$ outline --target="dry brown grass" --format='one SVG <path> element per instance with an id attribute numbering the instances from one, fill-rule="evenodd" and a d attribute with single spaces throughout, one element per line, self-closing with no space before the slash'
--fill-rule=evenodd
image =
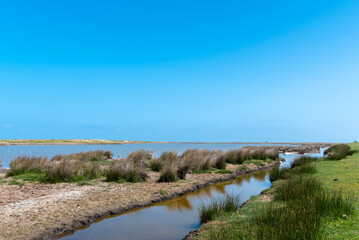
<path id="1" fill-rule="evenodd" d="M 97 151 L 92 151 L 76 153 L 73 154 L 63 155 L 60 154 L 55 156 L 50 160 L 52 161 L 73 160 L 88 161 L 108 160 L 112 158 L 112 154 L 110 151 L 106 151 L 96 150 Z"/>
<path id="2" fill-rule="evenodd" d="M 28 171 L 35 172 L 40 172 L 47 166 L 49 162 L 47 157 L 36 157 L 22 156 L 18 156 L 18 157 L 12 160 L 10 164 L 10 170 L 7 174 L 7 176 L 11 176 L 18 175 L 22 174 Z"/>
<path id="3" fill-rule="evenodd" d="M 74 161 L 62 160 L 47 165 L 42 172 L 46 175 L 44 181 L 47 182 L 51 183 L 66 182 L 71 182 L 76 181 L 76 175 L 77 177 L 82 164 L 80 161 Z"/>
<path id="4" fill-rule="evenodd" d="M 152 153 L 154 152 L 146 150 L 142 149 L 143 150 L 139 150 L 132 152 L 128 155 L 126 159 L 129 161 L 133 162 L 136 166 L 141 167 L 149 167 L 149 165 L 148 160 L 149 162 L 152 158 Z"/>
<path id="5" fill-rule="evenodd" d="M 118 181 L 137 182 L 141 182 L 145 181 L 148 177 L 143 168 L 136 165 L 133 161 L 125 160 L 120 160 L 116 161 L 113 161 L 109 167 L 105 171 L 106 181 L 113 181 L 117 182 Z"/>

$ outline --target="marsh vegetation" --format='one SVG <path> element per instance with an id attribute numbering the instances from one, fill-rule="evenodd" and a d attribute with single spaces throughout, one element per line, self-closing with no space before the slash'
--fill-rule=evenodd
<path id="1" fill-rule="evenodd" d="M 279 152 L 273 149 L 257 147 L 250 149 L 240 149 L 228 151 L 188 149 L 180 155 L 176 152 L 164 152 L 157 158 L 153 158 L 153 152 L 146 150 L 138 150 L 130 153 L 126 158 L 120 159 L 112 159 L 113 154 L 109 151 L 95 151 L 83 152 L 65 155 L 56 155 L 49 160 L 47 157 L 39 157 L 19 156 L 12 160 L 10 164 L 10 169 L 7 173 L 7 177 L 15 177 L 18 179 L 37 181 L 48 183 L 71 182 L 78 182 L 104 178 L 106 181 L 121 182 L 145 182 L 148 176 L 146 172 L 151 171 L 156 171 L 160 173 L 158 182 L 172 182 L 185 179 L 187 174 L 212 173 L 229 174 L 233 172 L 226 169 L 227 164 L 237 164 L 252 163 L 262 166 L 266 162 L 270 162 L 279 159 Z"/>
<path id="2" fill-rule="evenodd" d="M 275 187 L 268 191 L 272 200 L 264 202 L 254 202 L 247 205 L 244 209 L 233 215 L 227 214 L 223 211 L 215 214 L 208 214 L 212 217 L 206 217 L 206 215 L 200 214 L 200 218 L 213 220 L 217 220 L 215 224 L 204 227 L 205 231 L 200 236 L 200 238 L 211 239 L 322 239 L 324 236 L 323 229 L 328 223 L 334 219 L 344 219 L 349 218 L 355 215 L 357 198 L 354 195 L 337 189 L 333 190 L 326 187 L 321 180 L 313 176 L 318 170 L 313 163 L 329 160 L 334 160 L 331 156 L 339 157 L 337 156 L 346 157 L 351 150 L 349 146 L 344 146 L 338 145 L 326 153 L 333 152 L 333 154 L 324 159 L 313 158 L 305 156 L 299 158 L 294 161 L 290 168 L 275 168 L 270 171 L 270 179 L 273 183 Z M 209 211 L 211 209 L 216 209 L 217 200 L 202 208 Z"/>

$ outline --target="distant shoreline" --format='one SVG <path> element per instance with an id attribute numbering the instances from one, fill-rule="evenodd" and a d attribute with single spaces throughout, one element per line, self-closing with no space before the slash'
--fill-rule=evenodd
<path id="1" fill-rule="evenodd" d="M 90 139 L 25 139 L 9 140 L 0 140 L 0 146 L 23 145 L 112 145 L 116 144 L 120 145 L 125 144 L 134 144 L 157 143 L 170 143 L 191 144 L 283 144 L 296 145 L 319 144 L 334 144 L 327 142 L 176 142 L 154 141 L 142 141 L 112 140 Z"/>

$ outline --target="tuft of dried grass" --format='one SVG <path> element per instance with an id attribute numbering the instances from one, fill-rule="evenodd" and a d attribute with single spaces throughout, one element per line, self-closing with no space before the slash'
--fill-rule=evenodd
<path id="1" fill-rule="evenodd" d="M 76 177 L 77 177 L 81 167 L 82 163 L 78 161 L 74 161 L 63 160 L 56 162 L 47 165 L 44 170 L 43 172 L 45 175 L 44 181 L 47 182 L 52 183 L 67 182 L 71 182 L 76 181 Z"/>
<path id="2" fill-rule="evenodd" d="M 126 160 L 122 161 L 113 161 L 107 170 L 105 171 L 106 181 L 110 181 L 108 182 L 114 181 L 116 182 L 122 180 L 129 182 L 141 182 L 145 181 L 148 177 L 147 175 L 141 167 L 137 166 L 134 162 Z"/>
<path id="3" fill-rule="evenodd" d="M 146 150 L 142 149 L 143 150 L 138 150 L 130 153 L 127 157 L 126 159 L 129 161 L 132 161 L 136 166 L 141 167 L 149 167 L 149 163 L 148 163 L 152 158 L 152 156 L 153 152 L 151 151 Z"/>

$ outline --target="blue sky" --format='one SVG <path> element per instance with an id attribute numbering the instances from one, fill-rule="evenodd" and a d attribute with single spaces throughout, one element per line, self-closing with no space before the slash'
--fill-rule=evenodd
<path id="1" fill-rule="evenodd" d="M 315 141 L 350 142 L 359 139 L 359 1 L 320 0 L 316 1 L 146 1 L 88 1 L 2 1 L 0 7 L 0 139 L 43 138 L 90 138 L 171 141 Z"/>

